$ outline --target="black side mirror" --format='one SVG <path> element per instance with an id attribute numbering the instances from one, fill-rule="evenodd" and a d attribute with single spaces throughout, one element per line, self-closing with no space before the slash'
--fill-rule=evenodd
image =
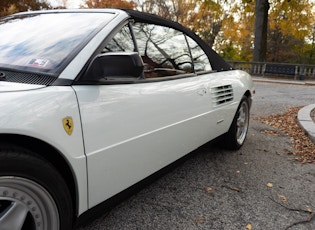
<path id="1" fill-rule="evenodd" d="M 118 53 L 114 52 L 109 52 L 111 53 L 100 54 L 95 57 L 92 61 L 85 74 L 82 80 L 93 81 L 104 80 L 108 79 L 115 80 L 115 78 L 136 78 L 140 77 L 143 71 L 144 66 L 141 58 L 138 53 L 134 52 L 125 53 L 125 52 Z"/>

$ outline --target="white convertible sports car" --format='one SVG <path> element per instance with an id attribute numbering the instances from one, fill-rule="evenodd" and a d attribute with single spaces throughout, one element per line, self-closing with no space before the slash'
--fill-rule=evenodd
<path id="1" fill-rule="evenodd" d="M 0 19 L 0 230 L 36 229 L 69 230 L 73 224 L 84 212 L 121 194 L 127 189 L 209 141 L 220 137 L 225 146 L 237 150 L 244 144 L 249 124 L 249 115 L 253 92 L 252 80 L 248 73 L 233 69 L 196 35 L 179 24 L 153 15 L 130 10 L 101 9 L 91 10 L 76 10 L 46 11 L 20 13 Z"/>

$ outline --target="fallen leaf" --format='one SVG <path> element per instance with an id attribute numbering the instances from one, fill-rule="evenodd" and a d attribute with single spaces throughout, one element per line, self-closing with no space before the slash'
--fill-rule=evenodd
<path id="1" fill-rule="evenodd" d="M 251 224 L 247 224 L 246 229 L 248 230 L 252 230 L 252 225 Z"/>
<path id="2" fill-rule="evenodd" d="M 267 183 L 267 187 L 272 188 L 273 186 L 273 184 L 271 183 Z"/>
<path id="3" fill-rule="evenodd" d="M 232 190 L 239 192 L 241 191 L 240 188 L 235 187 L 231 187 Z"/>
<path id="4" fill-rule="evenodd" d="M 278 194 L 278 197 L 283 201 L 281 202 L 286 203 L 287 202 L 287 198 L 283 195 Z"/>
<path id="5" fill-rule="evenodd" d="M 208 188 L 207 186 L 206 191 L 209 192 L 213 191 L 213 188 L 209 187 Z"/>
<path id="6" fill-rule="evenodd" d="M 204 217 L 200 216 L 196 218 L 195 221 L 195 222 L 200 224 L 203 223 L 204 223 L 205 219 Z"/>

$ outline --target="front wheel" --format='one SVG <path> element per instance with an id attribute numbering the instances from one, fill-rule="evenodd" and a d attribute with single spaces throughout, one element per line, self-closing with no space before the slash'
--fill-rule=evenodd
<path id="1" fill-rule="evenodd" d="M 248 98 L 245 96 L 243 96 L 232 123 L 229 130 L 224 136 L 224 146 L 231 150 L 237 150 L 241 148 L 245 141 L 247 134 L 249 126 L 250 107 Z"/>
<path id="2" fill-rule="evenodd" d="M 51 164 L 45 160 L 29 151 L 23 149 L 12 147 L 7 147 L 0 144 L 0 229 L 5 230 L 66 230 L 71 229 L 72 221 L 72 206 L 71 197 L 66 184 L 61 176 Z"/>

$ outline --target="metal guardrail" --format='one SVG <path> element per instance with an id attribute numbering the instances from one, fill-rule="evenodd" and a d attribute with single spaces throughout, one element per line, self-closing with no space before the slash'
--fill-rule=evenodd
<path id="1" fill-rule="evenodd" d="M 292 64 L 282 63 L 257 62 L 252 62 L 232 61 L 226 61 L 235 69 L 239 69 L 247 72 L 251 74 L 251 75 L 264 76 L 278 76 L 294 78 L 294 80 L 315 79 L 315 65 Z"/>

